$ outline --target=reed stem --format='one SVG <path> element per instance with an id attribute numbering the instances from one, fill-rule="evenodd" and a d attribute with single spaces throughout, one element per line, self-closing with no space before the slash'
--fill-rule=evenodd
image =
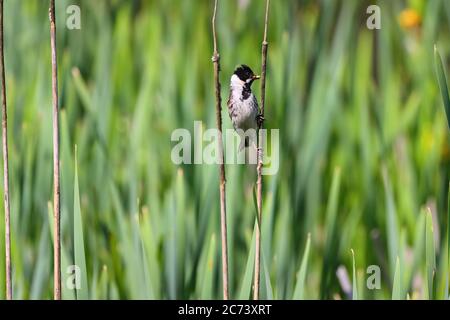
<path id="1" fill-rule="evenodd" d="M 261 248 L 261 236 L 262 206 L 262 173 L 263 151 L 263 138 L 261 129 L 264 127 L 261 121 L 258 127 L 258 150 L 257 173 L 257 212 L 258 216 L 257 218 L 258 222 L 256 228 L 256 233 L 255 240 L 256 238 L 255 259 L 254 281 L 253 300 L 259 300 L 260 292 L 260 270 Z M 265 98 L 266 74 L 266 68 L 268 44 L 267 39 L 268 20 L 269 8 L 269 0 L 266 0 L 266 8 L 265 15 L 264 32 L 262 46 L 262 58 L 261 81 L 261 100 L 260 113 L 263 119 L 264 118 Z"/>
<path id="2" fill-rule="evenodd" d="M 58 96 L 58 87 L 56 41 L 56 28 L 55 5 L 55 0 L 50 0 L 49 16 L 50 24 L 51 51 L 52 69 L 52 102 L 53 124 L 53 180 L 54 186 L 53 195 L 54 235 L 54 300 L 61 300 L 61 259 L 60 255 L 61 251 L 60 238 L 60 173 L 59 150 L 59 119 Z"/>
<path id="3" fill-rule="evenodd" d="M 221 103 L 221 86 L 219 77 L 220 67 L 220 56 L 218 51 L 216 30 L 215 25 L 217 10 L 217 6 L 218 0 L 215 0 L 214 5 L 214 10 L 212 20 L 213 41 L 214 47 L 213 55 L 212 59 L 214 67 L 215 96 L 216 98 L 216 118 L 217 128 L 220 132 L 218 144 L 220 164 L 220 204 L 221 226 L 222 261 L 223 300 L 228 300 L 229 296 L 228 273 L 228 257 L 227 234 L 226 202 L 226 188 L 225 170 L 222 135 L 222 118 L 221 114 L 222 110 Z"/>
<path id="4" fill-rule="evenodd" d="M 5 228 L 5 259 L 6 267 L 5 265 L 6 273 L 6 300 L 12 300 L 12 284 L 11 261 L 11 248 L 10 225 L 9 181 L 8 149 L 7 122 L 7 112 L 6 89 L 4 55 L 4 42 L 3 19 L 3 0 L 0 0 L 0 64 L 1 74 L 2 96 L 2 141 L 3 163 L 3 168 L 4 174 L 3 176 L 4 192 Z"/>

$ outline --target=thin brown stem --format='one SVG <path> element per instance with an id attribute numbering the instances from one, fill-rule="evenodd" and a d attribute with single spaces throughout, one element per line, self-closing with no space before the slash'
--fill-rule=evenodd
<path id="1" fill-rule="evenodd" d="M 255 258 L 254 281 L 253 296 L 254 300 L 258 300 L 260 295 L 260 270 L 261 248 L 261 230 L 260 230 L 262 218 L 262 173 L 263 149 L 262 120 L 258 127 L 258 151 L 257 174 L 257 211 L 258 216 L 257 218 L 258 222 L 256 228 L 256 234 L 255 241 L 256 239 Z M 261 80 L 261 102 L 260 113 L 263 119 L 264 118 L 265 98 L 266 74 L 267 50 L 268 48 L 267 35 L 269 11 L 269 0 L 266 0 L 265 22 L 264 27 L 264 32 L 262 46 L 262 57 Z"/>
<path id="2" fill-rule="evenodd" d="M 218 144 L 220 164 L 220 205 L 221 227 L 222 260 L 222 270 L 223 292 L 223 299 L 227 301 L 229 297 L 228 286 L 228 257 L 227 234 L 226 200 L 226 185 L 225 172 L 224 159 L 222 135 L 222 118 L 221 114 L 222 110 L 221 103 L 221 86 L 219 77 L 220 67 L 220 57 L 217 46 L 217 39 L 215 23 L 216 19 L 218 0 L 215 0 L 214 5 L 214 10 L 212 20 L 213 44 L 214 48 L 212 60 L 214 67 L 215 96 L 216 98 L 216 118 L 217 128 L 220 133 Z"/>
<path id="3" fill-rule="evenodd" d="M 3 0 L 0 0 L 0 64 L 1 74 L 2 96 L 2 136 L 3 166 L 4 174 L 3 178 L 4 188 L 4 198 L 5 220 L 5 251 L 6 273 L 6 296 L 7 300 L 12 300 L 11 259 L 11 249 L 10 226 L 9 180 L 8 150 L 7 121 L 7 112 L 6 89 L 4 55 L 4 42 L 3 19 Z"/>
<path id="4" fill-rule="evenodd" d="M 61 251 L 60 240 L 60 174 L 59 151 L 59 120 L 58 97 L 57 57 L 56 50 L 56 28 L 55 5 L 54 0 L 50 0 L 49 16 L 50 22 L 51 51 L 52 69 L 52 97 L 53 129 L 53 177 L 54 189 L 53 200 L 54 230 L 54 300 L 61 300 L 61 260 L 60 255 Z"/>

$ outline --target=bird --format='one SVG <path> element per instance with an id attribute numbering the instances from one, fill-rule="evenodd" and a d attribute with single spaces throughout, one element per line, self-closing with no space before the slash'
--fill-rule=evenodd
<path id="1" fill-rule="evenodd" d="M 239 151 L 250 145 L 251 134 L 244 134 L 247 130 L 252 129 L 256 130 L 260 125 L 264 119 L 260 112 L 257 99 L 251 90 L 251 86 L 254 81 L 261 78 L 260 76 L 255 74 L 247 65 L 243 64 L 235 68 L 230 80 L 230 89 L 228 101 L 227 100 L 228 111 L 233 127 L 240 137 Z M 255 140 L 253 144 L 256 146 Z"/>

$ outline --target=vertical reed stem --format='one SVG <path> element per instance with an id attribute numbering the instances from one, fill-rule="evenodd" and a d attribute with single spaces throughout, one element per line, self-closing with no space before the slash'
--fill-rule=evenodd
<path id="1" fill-rule="evenodd" d="M 53 174 L 54 190 L 53 199 L 54 229 L 54 300 L 61 300 L 61 261 L 60 254 L 61 250 L 60 243 L 60 174 L 59 151 L 59 117 L 58 100 L 57 65 L 56 42 L 56 28 L 55 5 L 54 0 L 50 0 L 49 16 L 50 24 L 51 49 L 52 69 L 52 82 L 53 126 Z"/>
<path id="2" fill-rule="evenodd" d="M 254 273 L 254 287 L 253 296 L 254 300 L 258 300 L 260 293 L 260 266 L 261 244 L 261 232 L 260 228 L 262 219 L 262 172 L 263 150 L 262 121 L 258 128 L 258 152 L 257 175 L 257 206 L 258 222 L 256 228 L 255 268 Z M 270 0 L 266 0 L 265 22 L 264 27 L 264 33 L 262 45 L 262 59 L 261 82 L 261 102 L 260 113 L 264 118 L 265 96 L 266 74 L 267 48 L 268 50 L 267 34 L 268 22 L 269 4 Z"/>
<path id="3" fill-rule="evenodd" d="M 221 96 L 221 86 L 219 77 L 220 67 L 220 56 L 217 47 L 217 40 L 215 24 L 217 9 L 217 4 L 218 0 L 215 0 L 214 7 L 214 11 L 212 21 L 212 26 L 214 50 L 212 59 L 214 67 L 215 96 L 216 98 L 216 118 L 217 128 L 220 133 L 218 144 L 219 149 L 220 169 L 220 204 L 221 226 L 222 261 L 223 298 L 224 300 L 228 300 L 229 296 L 228 287 L 228 259 L 227 236 L 226 207 L 226 194 L 225 190 L 226 182 L 222 135 Z"/>
<path id="4" fill-rule="evenodd" d="M 11 251 L 10 228 L 10 214 L 9 191 L 9 176 L 8 153 L 7 119 L 7 112 L 6 89 L 4 57 L 4 42 L 3 19 L 3 0 L 0 0 L 0 64 L 1 74 L 2 96 L 2 141 L 3 163 L 4 174 L 3 178 L 4 188 L 4 198 L 5 220 L 5 251 L 6 273 L 6 296 L 7 300 L 12 300 L 11 262 Z"/>

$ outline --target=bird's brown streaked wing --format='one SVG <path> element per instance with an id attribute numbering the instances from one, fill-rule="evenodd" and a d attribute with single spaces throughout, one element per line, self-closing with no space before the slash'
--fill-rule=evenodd
<path id="1" fill-rule="evenodd" d="M 257 99 L 255 95 L 253 95 L 253 102 L 259 114 L 260 111 L 259 106 Z"/>

